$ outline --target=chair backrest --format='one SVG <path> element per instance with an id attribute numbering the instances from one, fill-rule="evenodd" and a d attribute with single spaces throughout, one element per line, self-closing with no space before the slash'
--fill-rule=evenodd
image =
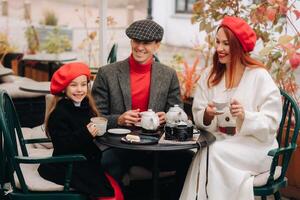
<path id="1" fill-rule="evenodd" d="M 107 59 L 107 63 L 113 63 L 117 61 L 117 54 L 118 44 L 114 43 L 110 51 Z"/>
<path id="2" fill-rule="evenodd" d="M 155 63 L 156 62 L 160 62 L 160 61 L 157 55 L 155 53 L 153 56 L 154 58 Z"/>
<path id="3" fill-rule="evenodd" d="M 283 104 L 282 117 L 278 131 L 277 136 L 277 140 L 279 144 L 279 149 L 284 152 L 281 156 L 275 156 L 272 164 L 271 171 L 278 165 L 282 166 L 281 176 L 277 179 L 280 181 L 284 179 L 292 153 L 297 148 L 297 144 L 296 144 L 300 126 L 300 114 L 299 107 L 294 99 L 284 91 L 280 90 L 281 94 L 283 98 Z"/>
<path id="4" fill-rule="evenodd" d="M 4 145 L 4 149 L 5 153 L 3 155 L 5 156 L 4 160 L 7 159 L 9 168 L 8 170 L 10 183 L 12 184 L 12 188 L 16 186 L 13 176 L 14 172 L 17 174 L 21 187 L 24 192 L 29 191 L 25 183 L 24 178 L 21 172 L 20 166 L 16 162 L 14 158 L 19 155 L 18 145 L 20 148 L 20 156 L 28 156 L 28 152 L 26 148 L 25 143 L 16 111 L 11 98 L 5 91 L 1 90 L 0 93 L 0 118 L 1 136 L 4 141 L 2 144 Z"/>
<path id="5" fill-rule="evenodd" d="M 7 168 L 6 161 L 7 163 L 6 159 L 4 145 L 4 141 L 2 135 L 2 130 L 0 125 L 0 198 L 1 200 L 5 193 L 4 186 L 7 181 L 6 182 L 6 178 L 7 172 L 6 173 Z"/>

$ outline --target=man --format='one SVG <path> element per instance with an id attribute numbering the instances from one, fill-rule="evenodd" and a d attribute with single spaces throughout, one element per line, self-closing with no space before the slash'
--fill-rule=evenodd
<path id="1" fill-rule="evenodd" d="M 181 106 L 179 82 L 175 70 L 168 67 L 160 63 L 154 61 L 153 56 L 159 48 L 163 35 L 163 28 L 158 24 L 151 20 L 140 20 L 131 24 L 126 30 L 126 34 L 131 40 L 131 55 L 125 60 L 104 66 L 99 69 L 98 73 L 93 85 L 92 92 L 98 108 L 101 114 L 108 119 L 108 128 L 114 128 L 120 126 L 133 126 L 141 120 L 140 112 L 150 109 L 156 112 L 160 120 L 160 124 L 165 123 L 165 114 L 169 108 L 177 104 Z M 104 152 L 102 160 L 103 164 L 113 177 L 120 181 L 122 177 L 132 165 L 139 165 L 151 169 L 153 164 L 151 159 L 152 155 L 148 153 L 135 151 L 127 151 L 115 149 L 109 149 Z M 180 152 L 165 152 L 160 154 L 159 166 L 161 170 L 176 170 L 178 178 L 178 185 L 177 192 L 180 192 L 187 170 L 192 158 L 193 153 L 186 151 Z"/>

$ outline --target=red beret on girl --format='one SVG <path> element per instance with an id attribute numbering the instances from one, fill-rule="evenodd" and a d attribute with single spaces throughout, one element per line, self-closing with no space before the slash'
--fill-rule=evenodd
<path id="1" fill-rule="evenodd" d="M 50 88 L 51 94 L 55 95 L 60 93 L 68 86 L 71 81 L 79 76 L 84 75 L 86 75 L 88 80 L 90 79 L 90 75 L 91 75 L 89 68 L 86 64 L 78 62 L 72 62 L 74 63 L 69 63 L 62 66 L 53 74 L 51 81 Z"/>
<path id="2" fill-rule="evenodd" d="M 240 42 L 245 52 L 249 52 L 253 50 L 256 42 L 256 34 L 253 29 L 249 26 L 247 22 L 240 18 L 231 16 L 225 16 L 222 21 L 221 26 L 224 26 L 230 29 Z"/>

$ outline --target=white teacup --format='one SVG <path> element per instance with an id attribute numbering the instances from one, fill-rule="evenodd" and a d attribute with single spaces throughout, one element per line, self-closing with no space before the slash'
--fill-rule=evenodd
<path id="1" fill-rule="evenodd" d="M 223 99 L 215 99 L 212 101 L 218 112 L 219 111 L 223 111 L 223 109 L 229 105 L 229 102 L 227 100 Z"/>
<path id="2" fill-rule="evenodd" d="M 105 131 L 106 133 L 107 125 L 107 119 L 103 117 L 94 117 L 90 119 L 91 121 L 96 127 L 98 129 L 97 136 L 101 136 L 104 135 Z"/>

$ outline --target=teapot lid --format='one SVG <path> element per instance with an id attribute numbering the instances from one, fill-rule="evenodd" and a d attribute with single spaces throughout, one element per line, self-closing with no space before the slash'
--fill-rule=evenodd
<path id="1" fill-rule="evenodd" d="M 155 114 L 155 112 L 151 109 L 149 109 L 146 111 L 141 112 L 142 116 L 143 114 L 150 115 Z"/>
<path id="2" fill-rule="evenodd" d="M 172 106 L 169 110 L 169 111 L 173 111 L 174 112 L 176 111 L 179 112 L 183 110 L 180 108 L 178 104 L 175 104 L 173 108 Z"/>

